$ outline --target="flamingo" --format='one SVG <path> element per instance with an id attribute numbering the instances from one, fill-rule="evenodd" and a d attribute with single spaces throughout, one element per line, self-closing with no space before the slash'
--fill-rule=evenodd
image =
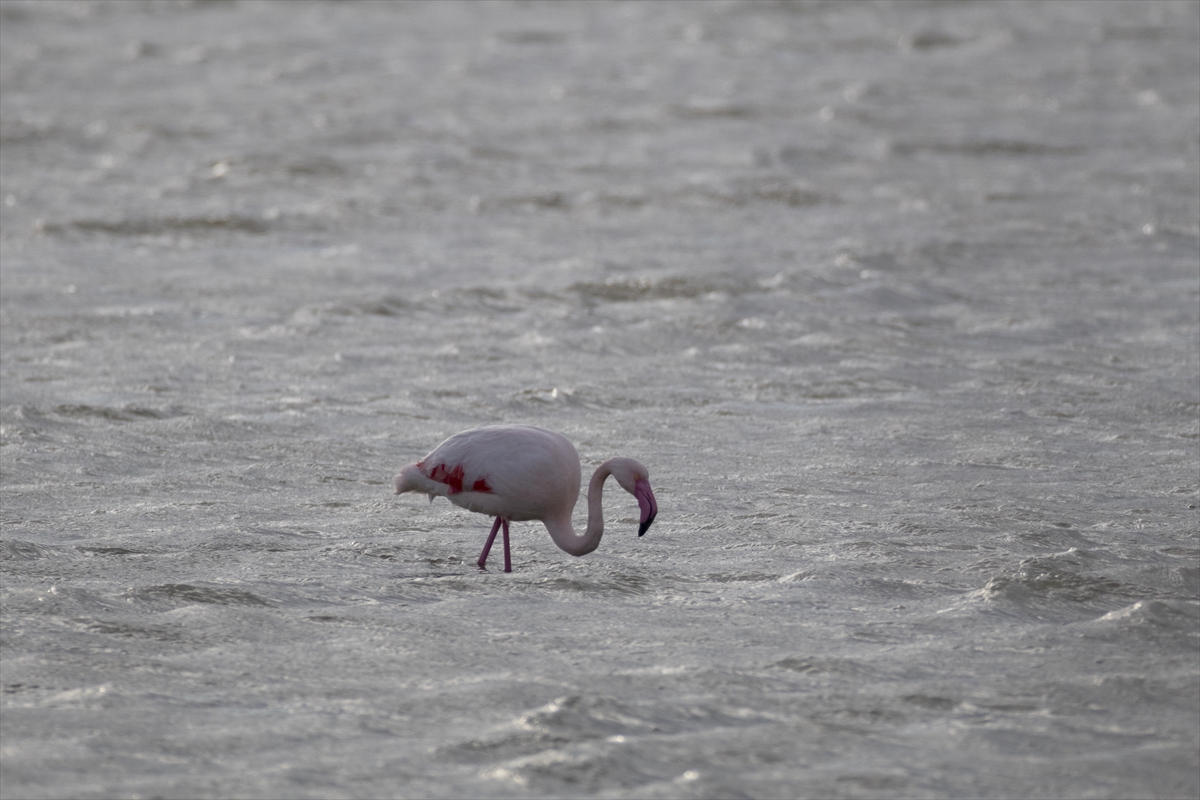
<path id="1" fill-rule="evenodd" d="M 602 486 L 611 474 L 622 488 L 636 497 L 640 508 L 639 536 L 643 535 L 657 516 L 657 503 L 649 483 L 647 467 L 634 459 L 619 457 L 607 460 L 594 471 L 588 487 L 588 524 L 582 536 L 575 532 L 570 519 L 579 494 L 581 478 L 580 460 L 574 445 L 562 435 L 539 427 L 520 425 L 495 425 L 463 431 L 446 439 L 422 460 L 404 467 L 394 479 L 395 493 L 420 492 L 430 497 L 443 496 L 464 509 L 496 517 L 477 564 L 482 570 L 499 529 L 503 529 L 505 572 L 512 572 L 509 538 L 510 521 L 541 520 L 558 548 L 580 557 L 597 549 L 603 533 Z"/>

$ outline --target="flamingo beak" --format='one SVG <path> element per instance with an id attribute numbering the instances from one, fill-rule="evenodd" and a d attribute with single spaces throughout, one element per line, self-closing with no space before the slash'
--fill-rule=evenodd
<path id="1" fill-rule="evenodd" d="M 643 535 L 654 521 L 658 511 L 656 500 L 649 484 L 646 480 L 639 480 L 635 482 L 634 494 L 638 502 L 640 510 L 640 523 L 638 533 L 639 537 Z"/>

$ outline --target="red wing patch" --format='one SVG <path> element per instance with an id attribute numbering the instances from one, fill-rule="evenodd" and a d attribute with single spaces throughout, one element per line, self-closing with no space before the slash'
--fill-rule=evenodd
<path id="1" fill-rule="evenodd" d="M 453 470 L 448 470 L 444 463 L 434 466 L 425 473 L 430 479 L 447 485 L 450 489 L 449 494 L 455 494 L 461 492 L 463 488 L 463 479 L 464 471 L 461 465 L 456 466 Z"/>
<path id="2" fill-rule="evenodd" d="M 464 470 L 461 464 L 449 470 L 444 463 L 435 466 L 424 473 L 431 479 L 449 486 L 449 494 L 456 494 L 464 491 Z M 484 478 L 480 478 L 470 487 L 471 491 L 488 493 L 492 490 Z M 420 463 L 419 468 L 424 469 L 424 465 Z"/>

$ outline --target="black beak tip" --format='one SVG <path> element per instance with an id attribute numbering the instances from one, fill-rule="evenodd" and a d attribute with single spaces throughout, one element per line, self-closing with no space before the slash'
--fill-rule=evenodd
<path id="1" fill-rule="evenodd" d="M 638 536 L 640 537 L 644 535 L 654 521 L 656 516 L 652 516 L 640 524 L 638 532 Z"/>

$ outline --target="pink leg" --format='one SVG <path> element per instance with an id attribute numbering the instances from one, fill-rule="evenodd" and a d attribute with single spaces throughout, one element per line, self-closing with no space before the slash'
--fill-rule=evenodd
<path id="1" fill-rule="evenodd" d="M 512 573 L 509 534 L 509 524 L 507 520 L 503 520 L 503 535 L 505 566 L 505 573 Z"/>
<path id="2" fill-rule="evenodd" d="M 477 564 L 480 569 L 484 569 L 487 558 L 502 522 L 501 518 L 497 517 L 491 529 L 490 534 L 479 558 Z"/>

